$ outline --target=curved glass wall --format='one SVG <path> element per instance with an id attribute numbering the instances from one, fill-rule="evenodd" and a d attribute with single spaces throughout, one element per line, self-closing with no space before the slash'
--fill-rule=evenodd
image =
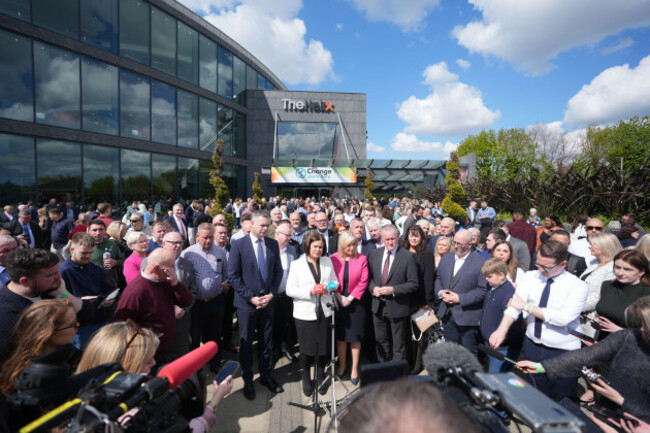
<path id="1" fill-rule="evenodd" d="M 150 8 L 149 4 L 141 0 L 120 0 L 119 5 L 119 54 L 124 57 L 145 65 L 150 65 L 149 53 L 150 41 Z"/>
<path id="2" fill-rule="evenodd" d="M 83 129 L 88 131 L 113 135 L 118 135 L 119 130 L 118 82 L 118 68 L 90 58 L 84 57 L 81 65 L 82 69 L 82 119 Z"/>
<path id="3" fill-rule="evenodd" d="M 156 69 L 166 73 L 172 76 L 176 74 L 176 32 L 177 28 L 176 24 L 176 20 L 167 14 L 154 7 L 151 7 L 151 66 Z"/>
<path id="4" fill-rule="evenodd" d="M 33 96 L 33 88 L 32 45 L 31 40 L 11 33 L 0 30 L 0 56 L 3 60 L 0 64 L 0 106 L 0 117 L 17 120 L 33 122 L 34 118 Z"/>
<path id="5" fill-rule="evenodd" d="M 148 140 L 150 136 L 150 82 L 148 78 L 124 70 L 120 70 L 120 75 L 120 125 L 121 136 L 126 137 Z"/>
<path id="6" fill-rule="evenodd" d="M 83 0 L 80 4 L 80 31 L 81 41 L 112 53 L 117 53 L 118 49 L 118 36 L 117 25 L 118 21 L 117 2 L 108 2 L 104 0 Z"/>

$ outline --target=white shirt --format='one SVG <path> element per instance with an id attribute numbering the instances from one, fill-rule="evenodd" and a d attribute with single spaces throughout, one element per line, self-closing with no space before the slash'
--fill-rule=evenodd
<path id="1" fill-rule="evenodd" d="M 456 275 L 464 263 L 466 259 L 469 256 L 470 252 L 463 257 L 461 258 L 456 254 L 454 254 L 455 260 L 454 267 L 454 271 L 453 275 Z"/>
<path id="2" fill-rule="evenodd" d="M 286 292 L 286 287 L 291 263 L 293 260 L 293 256 L 288 253 L 287 247 L 286 247 L 280 251 L 280 255 L 283 271 L 283 276 L 282 280 L 278 289 L 278 293 L 282 293 Z"/>
<path id="3" fill-rule="evenodd" d="M 581 280 L 585 276 L 584 280 L 588 287 L 589 291 L 585 307 L 585 311 L 590 311 L 595 309 L 600 297 L 600 292 L 603 281 L 606 281 L 615 279 L 615 275 L 613 269 L 613 261 L 611 261 L 600 268 L 598 264 L 588 266 L 581 276 Z"/>
<path id="4" fill-rule="evenodd" d="M 252 232 L 248 235 L 252 243 L 254 252 L 256 257 L 256 262 L 258 263 L 259 262 L 258 251 L 258 239 L 261 239 L 256 237 L 255 237 Z M 264 241 L 262 238 L 262 247 L 264 255 L 264 259 L 266 260 L 268 256 L 267 251 L 267 249 Z"/>
<path id="5" fill-rule="evenodd" d="M 385 263 L 386 261 L 387 255 L 390 256 L 389 261 L 388 275 L 390 272 L 390 270 L 394 261 L 395 255 L 396 252 L 398 247 L 397 247 L 391 252 L 386 249 L 385 249 L 384 253 L 382 257 L 382 275 L 383 275 Z"/>
<path id="6" fill-rule="evenodd" d="M 587 238 L 584 238 L 570 244 L 568 248 L 569 253 L 585 258 L 587 266 L 598 263 L 596 258 L 591 254 L 589 247 L 589 243 Z"/>
<path id="7" fill-rule="evenodd" d="M 575 350 L 580 349 L 581 343 L 579 339 L 567 333 L 566 328 L 577 328 L 580 324 L 579 318 L 587 299 L 588 289 L 586 283 L 566 271 L 553 279 L 548 300 L 547 307 L 542 309 L 544 318 L 542 325 L 541 339 L 534 336 L 535 317 L 523 312 L 526 323 L 526 336 L 534 342 L 548 347 L 566 350 Z M 539 271 L 528 271 L 517 285 L 516 294 L 527 302 L 538 307 L 547 280 Z M 504 313 L 516 319 L 521 312 L 514 313 L 508 308 Z"/>

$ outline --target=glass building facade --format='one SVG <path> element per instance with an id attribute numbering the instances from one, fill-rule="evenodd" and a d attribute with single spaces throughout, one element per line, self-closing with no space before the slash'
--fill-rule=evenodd
<path id="1" fill-rule="evenodd" d="M 51 198 L 87 204 L 104 200 L 114 203 L 127 201 L 208 197 L 214 193 L 209 181 L 212 153 L 218 140 L 223 140 L 225 167 L 223 176 L 234 196 L 245 197 L 250 186 L 247 182 L 248 173 L 246 125 L 247 119 L 246 90 L 286 88 L 268 69 L 233 41 L 173 0 L 0 0 L 0 153 L 0 197 L 3 204 L 33 201 L 44 202 Z"/>

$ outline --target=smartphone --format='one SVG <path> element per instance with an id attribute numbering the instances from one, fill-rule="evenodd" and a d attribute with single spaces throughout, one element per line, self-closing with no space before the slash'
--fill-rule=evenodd
<path id="1" fill-rule="evenodd" d="M 229 376 L 234 376 L 238 370 L 239 370 L 240 366 L 239 362 L 232 360 L 228 360 L 224 365 L 220 371 L 216 376 L 215 379 L 218 384 L 220 384 Z"/>
<path id="2" fill-rule="evenodd" d="M 120 290 L 119 288 L 108 294 L 104 300 L 105 301 L 110 301 L 116 299 L 119 294 Z"/>
<path id="3" fill-rule="evenodd" d="M 591 344 L 595 343 L 595 339 L 578 331 L 575 329 L 570 328 L 566 328 L 568 333 L 575 336 L 584 341 L 587 343 Z"/>

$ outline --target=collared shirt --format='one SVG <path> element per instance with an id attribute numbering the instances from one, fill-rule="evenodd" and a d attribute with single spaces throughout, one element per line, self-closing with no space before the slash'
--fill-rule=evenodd
<path id="1" fill-rule="evenodd" d="M 301 244 L 305 231 L 301 229 L 296 234 L 292 227 L 291 232 L 291 238 L 297 242 Z"/>
<path id="2" fill-rule="evenodd" d="M 479 220 L 484 216 L 488 217 L 488 218 L 493 220 L 496 216 L 496 212 L 493 208 L 488 206 L 484 209 L 482 208 L 478 210 L 477 217 Z"/>
<path id="3" fill-rule="evenodd" d="M 91 262 L 86 265 L 82 265 L 69 258 L 60 265 L 59 272 L 64 280 L 67 288 L 73 295 L 80 298 L 83 296 L 104 296 L 110 293 L 116 288 L 107 275 L 103 267 Z"/>
<path id="4" fill-rule="evenodd" d="M 264 254 L 265 261 L 268 258 L 267 249 L 263 238 L 258 238 L 254 236 L 252 232 L 249 235 L 250 240 L 251 240 L 254 252 L 256 257 L 256 261 L 259 261 L 258 252 L 258 239 L 262 239 L 262 247 Z"/>
<path id="5" fill-rule="evenodd" d="M 29 247 L 33 248 L 35 245 L 34 237 L 33 233 L 29 224 L 23 224 L 19 222 L 23 230 L 23 235 L 25 232 L 29 233 L 30 240 Z"/>
<path id="6" fill-rule="evenodd" d="M 388 254 L 390 256 L 388 273 L 390 273 L 390 270 L 394 261 L 396 252 L 399 247 L 397 247 L 392 251 L 388 251 L 386 248 L 382 257 L 382 274 L 384 271 L 384 265 Z"/>
<path id="7" fill-rule="evenodd" d="M 289 254 L 287 247 L 286 247 L 280 251 L 280 255 L 283 271 L 283 276 L 282 280 L 278 289 L 278 293 L 282 293 L 286 292 L 287 281 L 291 263 L 294 259 L 292 254 Z"/>
<path id="8" fill-rule="evenodd" d="M 568 252 L 577 256 L 584 257 L 587 265 L 588 266 L 598 263 L 597 259 L 591 254 L 591 250 L 589 248 L 589 242 L 587 238 L 583 238 L 575 242 L 570 243 L 568 247 Z"/>
<path id="9" fill-rule="evenodd" d="M 222 283 L 225 279 L 226 275 L 226 266 L 227 260 L 224 250 L 213 244 L 207 252 L 203 250 L 200 244 L 194 244 L 182 252 L 181 256 L 189 261 L 193 266 L 195 271 L 196 285 L 199 299 L 205 299 L 217 297 L 222 293 Z"/>
<path id="10" fill-rule="evenodd" d="M 187 232 L 187 228 L 181 219 L 174 215 L 173 217 L 179 230 L 179 233 L 184 237 L 182 238 L 187 239 L 188 234 Z"/>
<path id="11" fill-rule="evenodd" d="M 454 264 L 454 271 L 453 275 L 456 275 L 465 262 L 470 253 L 469 253 L 464 256 L 465 257 L 460 258 L 457 254 L 454 254 L 455 261 Z"/>
<path id="12" fill-rule="evenodd" d="M 558 276 L 553 278 L 547 306 L 542 309 L 544 318 L 542 325 L 541 339 L 534 336 L 535 317 L 523 312 L 526 323 L 526 336 L 534 342 L 548 347 L 566 350 L 576 350 L 580 348 L 581 344 L 579 339 L 567 333 L 566 328 L 577 328 L 580 324 L 579 318 L 587 300 L 588 290 L 587 284 L 568 272 L 564 272 Z M 528 271 L 517 285 L 516 294 L 526 302 L 538 307 L 547 279 L 538 271 Z M 516 319 L 521 312 L 514 313 L 508 309 L 504 313 Z"/>

